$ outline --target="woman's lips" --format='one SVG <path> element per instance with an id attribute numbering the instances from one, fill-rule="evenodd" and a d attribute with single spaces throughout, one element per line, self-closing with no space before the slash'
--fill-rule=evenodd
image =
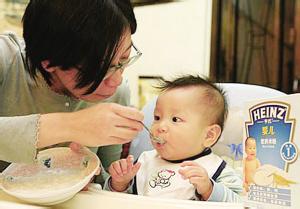
<path id="1" fill-rule="evenodd" d="M 109 97 L 113 95 L 104 95 L 96 94 L 96 96 L 105 97 Z"/>
<path id="2" fill-rule="evenodd" d="M 101 94 L 95 94 L 96 96 L 105 97 L 110 97 L 116 92 L 111 92 L 113 93 Z"/>

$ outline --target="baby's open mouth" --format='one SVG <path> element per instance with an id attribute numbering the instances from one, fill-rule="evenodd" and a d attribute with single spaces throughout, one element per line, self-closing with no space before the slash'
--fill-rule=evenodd
<path id="1" fill-rule="evenodd" d="M 154 135 L 150 136 L 151 140 L 155 142 L 156 143 L 161 144 L 165 144 L 165 140 L 156 136 L 152 136 Z"/>
<path id="2" fill-rule="evenodd" d="M 150 135 L 150 139 L 155 142 L 159 144 L 164 144 L 165 142 L 165 140 L 158 137 L 154 136 L 148 127 L 142 122 L 141 123 L 149 134 Z"/>

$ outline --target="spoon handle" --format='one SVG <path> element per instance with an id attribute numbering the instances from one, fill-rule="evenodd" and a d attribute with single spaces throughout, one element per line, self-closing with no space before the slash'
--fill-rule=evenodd
<path id="1" fill-rule="evenodd" d="M 152 140 L 160 144 L 164 144 L 166 142 L 164 140 L 154 136 L 146 125 L 142 122 L 141 122 L 144 127 L 149 134 L 151 139 Z"/>
<path id="2" fill-rule="evenodd" d="M 146 130 L 150 135 L 150 137 L 154 137 L 153 136 L 151 132 L 147 126 L 142 122 L 141 122 L 144 127 Z"/>

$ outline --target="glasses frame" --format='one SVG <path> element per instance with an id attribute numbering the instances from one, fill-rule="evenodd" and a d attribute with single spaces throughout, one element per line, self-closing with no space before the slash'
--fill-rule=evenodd
<path id="1" fill-rule="evenodd" d="M 118 64 L 112 66 L 111 65 L 107 71 L 106 76 L 105 75 L 104 79 L 110 76 L 119 70 L 123 70 L 127 67 L 133 64 L 142 56 L 142 52 L 135 46 L 133 42 L 132 41 L 132 45 L 131 45 L 134 49 L 136 53 L 137 54 L 123 61 L 118 63 Z"/>

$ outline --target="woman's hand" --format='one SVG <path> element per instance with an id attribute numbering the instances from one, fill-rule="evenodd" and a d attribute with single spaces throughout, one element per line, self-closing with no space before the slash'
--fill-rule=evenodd
<path id="1" fill-rule="evenodd" d="M 116 144 L 121 144 L 129 142 L 143 129 L 141 122 L 143 119 L 143 113 L 135 108 L 131 107 L 127 107 L 113 103 L 102 103 L 79 111 L 70 113 L 53 113 L 41 115 L 40 122 L 40 127 L 37 146 L 39 148 L 63 142 L 72 141 L 84 145 L 93 147 Z"/>
<path id="2" fill-rule="evenodd" d="M 136 109 L 131 107 L 127 107 L 112 103 L 102 103 L 86 109 L 73 113 L 72 117 L 74 122 L 72 126 L 76 135 L 74 137 L 78 138 L 80 144 L 84 144 L 88 146 L 99 146 L 115 144 L 121 144 L 126 143 L 132 140 L 143 128 L 140 122 L 144 117 L 142 113 Z"/>
<path id="3" fill-rule="evenodd" d="M 141 165 L 138 161 L 136 164 L 133 164 L 133 156 L 129 155 L 126 159 L 122 159 L 114 162 L 111 164 L 109 168 L 109 172 L 111 176 L 111 186 L 113 190 L 121 192 L 127 189 L 128 186 L 130 182 L 134 177 L 138 171 Z"/>
<path id="4" fill-rule="evenodd" d="M 179 174 L 181 174 L 184 179 L 188 179 L 191 184 L 193 184 L 198 193 L 201 195 L 204 200 L 207 200 L 210 196 L 212 192 L 213 186 L 211 181 L 209 177 L 208 176 L 207 172 L 202 166 L 195 162 L 191 161 L 186 161 L 182 163 L 181 164 L 182 169 L 179 170 Z"/>
<path id="5" fill-rule="evenodd" d="M 82 151 L 84 147 L 82 145 L 72 142 L 71 142 L 69 146 L 71 150 L 77 153 L 83 152 Z M 88 184 L 81 190 L 84 191 L 88 191 L 88 188 L 91 182 L 94 180 L 95 176 L 93 176 L 90 180 Z M 99 175 L 101 170 L 101 167 L 98 167 L 97 172 L 96 170 L 95 175 Z"/>

